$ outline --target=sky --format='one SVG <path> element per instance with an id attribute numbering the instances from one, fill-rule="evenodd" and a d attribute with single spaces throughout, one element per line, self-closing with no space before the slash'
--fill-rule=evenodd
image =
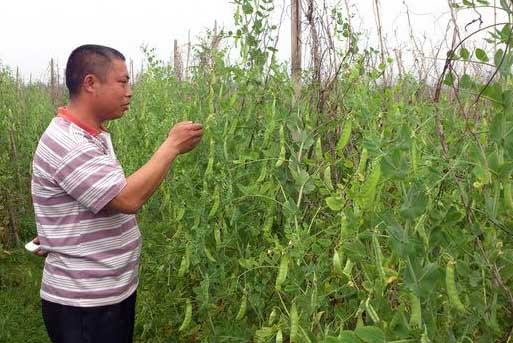
<path id="1" fill-rule="evenodd" d="M 49 72 L 49 61 L 53 57 L 62 71 L 71 50 L 81 44 L 92 43 L 111 46 L 119 50 L 139 69 L 143 60 L 142 45 L 154 48 L 159 59 L 170 61 L 173 51 L 173 40 L 177 39 L 181 45 L 186 43 L 189 31 L 193 43 L 217 22 L 219 27 L 232 28 L 234 7 L 232 1 L 220 0 L 189 0 L 185 1 L 155 0 L 90 0 L 86 2 L 57 0 L 48 1 L 32 0 L 2 0 L 0 15 L 0 62 L 14 69 L 19 68 L 24 79 L 47 80 Z M 380 0 L 383 25 L 387 43 L 392 48 L 408 49 L 410 38 L 406 11 L 408 7 L 415 36 L 428 45 L 435 45 L 444 39 L 449 16 L 447 0 Z M 353 24 L 369 45 L 377 46 L 373 0 L 347 0 L 354 15 Z M 290 53 L 290 17 L 288 9 L 290 0 L 276 0 L 275 21 L 284 13 L 284 22 L 280 31 L 279 56 L 286 61 Z M 472 13 L 463 13 L 460 17 L 464 23 L 475 17 Z M 494 16 L 487 16 L 488 24 Z M 344 1 L 340 1 L 341 6 L 345 9 Z M 336 0 L 326 0 L 335 4 Z"/>

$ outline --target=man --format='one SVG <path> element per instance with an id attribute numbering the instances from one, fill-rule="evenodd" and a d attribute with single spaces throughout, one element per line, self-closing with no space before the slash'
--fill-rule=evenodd
<path id="1" fill-rule="evenodd" d="M 40 293 L 42 300 L 42 314 L 50 338 L 53 342 L 66 343 L 132 342 L 141 240 L 135 214 L 160 185 L 176 157 L 193 149 L 202 138 L 202 125 L 189 122 L 178 123 L 170 131 L 167 138 L 144 166 L 126 178 L 114 152 L 109 134 L 103 125 L 107 121 L 120 118 L 128 108 L 132 95 L 125 59 L 121 53 L 111 48 L 97 45 L 83 45 L 72 51 L 66 66 L 66 83 L 70 96 L 68 107 L 61 107 L 40 139 L 33 161 L 32 195 L 36 218 L 38 237 L 33 241 L 40 244 L 37 255 L 46 257 Z"/>

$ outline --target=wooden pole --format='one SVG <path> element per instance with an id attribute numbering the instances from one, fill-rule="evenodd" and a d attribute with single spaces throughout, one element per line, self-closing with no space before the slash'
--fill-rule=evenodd
<path id="1" fill-rule="evenodd" d="M 59 107 L 61 104 L 62 106 L 61 102 L 62 96 L 61 92 L 60 79 L 60 75 L 58 62 L 56 62 L 56 96 L 58 100 L 59 104 L 58 102 Z"/>
<path id="2" fill-rule="evenodd" d="M 133 59 L 130 59 L 130 72 L 131 86 L 133 86 L 135 81 L 134 76 L 134 66 Z"/>
<path id="3" fill-rule="evenodd" d="M 301 19 L 300 21 L 301 13 L 301 0 L 292 0 L 291 3 L 291 72 L 293 81 L 295 86 L 296 94 L 296 100 L 298 99 L 300 90 L 301 76 Z"/>
<path id="4" fill-rule="evenodd" d="M 54 60 L 52 57 L 50 64 L 50 86 L 52 102 L 55 104 L 55 94 L 56 96 L 55 87 L 55 71 Z"/>
<path id="5" fill-rule="evenodd" d="M 181 68 L 180 55 L 178 46 L 178 42 L 175 38 L 174 43 L 174 66 L 175 76 L 177 80 L 181 81 L 182 79 L 182 73 Z"/>
<path id="6" fill-rule="evenodd" d="M 16 209 L 16 202 L 8 202 L 9 221 L 11 225 L 11 233 L 9 236 L 9 245 L 20 246 L 19 230 L 19 226 L 18 217 Z M 10 125 L 8 128 L 9 139 L 11 146 L 11 156 L 15 163 L 16 172 L 18 185 L 18 188 L 21 187 L 21 177 L 18 163 L 19 163 L 17 147 L 16 138 L 16 134 L 14 125 Z M 8 118 L 12 119 L 13 115 L 11 109 L 8 112 Z"/>
<path id="7" fill-rule="evenodd" d="M 21 79 L 18 65 L 16 68 L 16 88 L 18 92 L 20 91 L 21 87 L 21 82 L 20 78 Z"/>
<path id="8" fill-rule="evenodd" d="M 384 66 L 385 64 L 385 49 L 383 37 L 383 32 L 382 25 L 381 14 L 379 6 L 380 6 L 379 0 L 374 0 L 375 14 L 376 23 L 378 34 L 380 44 L 381 56 L 381 62 Z M 385 82 L 386 84 L 386 75 L 384 70 L 384 74 L 383 74 Z"/>
<path id="9" fill-rule="evenodd" d="M 321 82 L 320 52 L 319 49 L 319 39 L 316 26 L 314 12 L 314 0 L 308 0 L 307 20 L 308 20 L 310 26 L 310 30 L 312 39 L 312 45 L 311 50 L 312 60 L 313 64 L 314 78 L 318 83 L 319 86 Z"/>
<path id="10" fill-rule="evenodd" d="M 185 74 L 185 79 L 188 79 L 188 73 L 190 60 L 191 42 L 190 34 L 190 30 L 188 30 L 188 37 L 187 52 L 186 59 Z"/>

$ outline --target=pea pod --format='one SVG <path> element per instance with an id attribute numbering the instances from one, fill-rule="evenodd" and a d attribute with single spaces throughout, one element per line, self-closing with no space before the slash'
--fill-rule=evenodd
<path id="1" fill-rule="evenodd" d="M 281 329 L 279 329 L 276 335 L 276 337 L 275 342 L 278 343 L 283 343 L 283 334 Z"/>
<path id="2" fill-rule="evenodd" d="M 364 171 L 365 171 L 368 158 L 368 152 L 367 148 L 364 147 L 362 150 L 360 157 L 360 159 L 356 175 L 363 175 Z"/>
<path id="3" fill-rule="evenodd" d="M 218 186 L 215 187 L 215 188 L 213 197 L 214 201 L 212 206 L 210 210 L 208 215 L 210 219 L 211 218 L 214 217 L 217 211 L 220 204 L 220 196 Z"/>
<path id="4" fill-rule="evenodd" d="M 386 277 L 383 265 L 383 256 L 379 242 L 377 238 L 377 234 L 374 230 L 372 237 L 372 243 L 375 255 L 375 261 L 380 277 L 386 285 Z"/>
<path id="5" fill-rule="evenodd" d="M 190 244 L 187 244 L 185 253 L 184 254 L 182 258 L 178 273 L 178 275 L 180 278 L 184 276 L 187 271 L 188 273 L 190 263 L 190 259 L 191 251 Z"/>
<path id="6" fill-rule="evenodd" d="M 267 175 L 267 162 L 264 162 L 261 169 L 260 174 L 257 180 L 256 179 L 256 183 L 260 183 L 264 181 L 264 180 Z"/>
<path id="7" fill-rule="evenodd" d="M 178 331 L 180 332 L 186 329 L 190 325 L 192 318 L 192 304 L 190 299 L 189 297 L 186 301 L 186 309 L 183 321 Z"/>
<path id="8" fill-rule="evenodd" d="M 276 98 L 274 98 L 273 101 L 272 105 L 270 118 L 268 119 L 267 124 L 266 131 L 265 129 L 262 147 L 267 147 L 267 146 L 274 131 L 276 120 L 275 122 L 276 102 Z"/>
<path id="9" fill-rule="evenodd" d="M 208 259 L 212 262 L 217 262 L 216 260 L 211 253 L 209 249 L 205 246 L 204 249 L 205 254 Z"/>
<path id="10" fill-rule="evenodd" d="M 246 314 L 247 304 L 247 296 L 245 293 L 242 298 L 238 313 L 235 319 L 238 321 L 244 318 L 245 314 Z"/>
<path id="11" fill-rule="evenodd" d="M 335 272 L 336 275 L 339 276 L 343 275 L 343 269 L 341 265 L 341 260 L 337 250 L 335 248 L 332 260 L 333 268 Z"/>
<path id="12" fill-rule="evenodd" d="M 410 326 L 417 328 L 421 328 L 422 326 L 421 305 L 420 300 L 415 294 L 411 293 L 410 295 L 411 309 Z"/>
<path id="13" fill-rule="evenodd" d="M 219 225 L 215 224 L 214 227 L 214 237 L 216 245 L 216 249 L 220 249 L 221 245 L 221 233 Z"/>
<path id="14" fill-rule="evenodd" d="M 361 202 L 362 208 L 367 208 L 371 207 L 374 202 L 376 191 L 379 181 L 381 177 L 381 168 L 378 160 L 373 163 L 372 171 L 366 181 L 362 187 L 361 194 Z"/>
<path id="15" fill-rule="evenodd" d="M 285 161 L 286 154 L 285 145 L 284 125 L 283 124 L 280 128 L 279 132 L 280 136 L 280 152 L 279 157 L 277 161 L 275 166 L 278 167 L 280 167 Z"/>
<path id="16" fill-rule="evenodd" d="M 322 161 L 323 157 L 322 148 L 322 144 L 320 136 L 318 136 L 316 141 L 315 148 L 315 156 L 317 161 Z"/>
<path id="17" fill-rule="evenodd" d="M 353 263 L 349 258 L 346 261 L 346 263 L 343 270 L 343 274 L 347 276 L 349 278 L 351 278 L 352 269 L 354 264 Z"/>
<path id="18" fill-rule="evenodd" d="M 209 157 L 207 167 L 205 172 L 205 176 L 211 176 L 213 172 L 214 159 L 215 155 L 215 142 L 213 138 L 210 139 L 209 152 Z"/>
<path id="19" fill-rule="evenodd" d="M 349 141 L 349 139 L 351 134 L 352 126 L 352 122 L 351 120 L 347 120 L 344 125 L 341 136 L 340 137 L 336 145 L 336 150 L 338 155 L 341 156 L 343 155 L 343 150 Z"/>
<path id="20" fill-rule="evenodd" d="M 451 260 L 447 262 L 446 271 L 446 286 L 449 300 L 450 304 L 454 306 L 459 312 L 464 313 L 466 312 L 465 308 L 459 297 L 456 286 L 454 268 L 455 262 Z"/>
<path id="21" fill-rule="evenodd" d="M 370 298 L 367 298 L 366 302 L 365 303 L 365 310 L 366 312 L 375 324 L 379 323 L 380 321 L 380 319 L 377 313 L 370 302 Z"/>
<path id="22" fill-rule="evenodd" d="M 295 343 L 299 342 L 299 317 L 296 305 L 297 304 L 293 303 L 290 312 L 290 341 L 291 343 Z"/>
<path id="23" fill-rule="evenodd" d="M 416 175 L 417 169 L 417 148 L 416 143 L 415 136 L 412 136 L 410 146 L 410 162 L 411 172 L 414 174 L 412 175 Z"/>
<path id="24" fill-rule="evenodd" d="M 329 191 L 333 191 L 334 189 L 332 182 L 331 171 L 331 169 L 329 165 L 324 169 L 323 178 L 324 182 Z"/>
<path id="25" fill-rule="evenodd" d="M 272 325 L 276 319 L 277 317 L 277 312 L 275 308 L 274 307 L 269 316 L 268 323 L 270 325 Z"/>
<path id="26" fill-rule="evenodd" d="M 282 285 L 286 279 L 288 270 L 288 256 L 289 255 L 285 254 L 281 257 L 279 269 L 275 284 L 275 288 L 280 291 Z"/>
<path id="27" fill-rule="evenodd" d="M 273 240 L 271 232 L 274 220 L 274 206 L 270 206 L 266 212 L 266 217 L 264 222 L 262 232 L 263 230 L 263 235 L 266 240 L 270 242 L 273 241 Z"/>
<path id="28" fill-rule="evenodd" d="M 504 203 L 507 209 L 512 210 L 513 210 L 513 199 L 512 195 L 511 182 L 508 181 L 503 184 L 504 198 Z"/>

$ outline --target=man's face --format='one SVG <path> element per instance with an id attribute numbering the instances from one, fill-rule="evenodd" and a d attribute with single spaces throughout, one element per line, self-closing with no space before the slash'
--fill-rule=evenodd
<path id="1" fill-rule="evenodd" d="M 125 62 L 119 59 L 114 59 L 107 74 L 105 82 L 100 81 L 95 96 L 95 101 L 97 112 L 101 114 L 103 120 L 110 120 L 122 117 L 125 111 L 127 110 L 131 100 L 132 92 L 129 82 L 129 77 L 127 68 Z"/>

